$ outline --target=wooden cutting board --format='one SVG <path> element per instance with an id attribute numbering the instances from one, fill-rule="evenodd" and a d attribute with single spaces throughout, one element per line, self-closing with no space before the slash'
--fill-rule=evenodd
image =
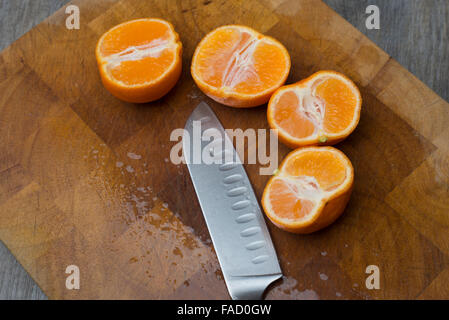
<path id="1" fill-rule="evenodd" d="M 191 58 L 196 45 L 207 32 L 222 24 L 244 24 L 276 38 L 286 46 L 292 58 L 292 68 L 288 82 L 295 82 L 321 69 L 333 69 L 347 74 L 360 86 L 364 101 L 360 125 L 347 140 L 337 145 L 353 162 L 356 175 L 354 192 L 346 212 L 334 225 L 320 232 L 306 236 L 288 234 L 267 222 L 285 277 L 267 290 L 267 298 L 310 299 L 449 298 L 449 127 L 449 105 L 322 2 L 315 0 L 203 1 L 91 1 L 76 1 L 81 13 L 81 30 L 66 30 L 64 8 L 26 34 L 0 54 L 0 237 L 48 296 L 53 299 L 94 298 L 189 298 L 228 298 L 223 278 L 185 165 L 174 165 L 168 160 L 171 147 L 170 134 L 173 129 L 183 127 L 191 112 L 201 100 L 209 103 L 226 128 L 268 128 L 264 106 L 246 110 L 233 109 L 218 104 L 205 97 L 193 83 L 189 70 Z M 162 17 L 173 23 L 184 45 L 183 74 L 174 89 L 161 100 L 147 105 L 134 105 L 117 100 L 102 87 L 93 51 L 98 37 L 113 25 L 139 17 Z M 259 175 L 259 165 L 246 165 L 247 171 L 259 199 L 268 177 Z M 66 290 L 66 270 L 70 264 L 80 267 L 81 285 L 80 290 Z M 380 271 L 380 290 L 368 290 L 365 286 L 367 265 L 377 265 Z M 290 150 L 279 145 L 280 160 Z"/>

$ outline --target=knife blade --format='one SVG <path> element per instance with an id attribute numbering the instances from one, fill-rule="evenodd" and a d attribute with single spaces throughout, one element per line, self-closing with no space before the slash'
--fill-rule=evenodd
<path id="1" fill-rule="evenodd" d="M 217 255 L 231 299 L 260 299 L 268 285 L 282 276 L 276 253 L 259 205 L 249 180 L 231 140 L 212 110 L 205 102 L 201 102 L 191 114 L 185 126 L 185 131 L 183 139 L 183 152 L 196 193 Z"/>

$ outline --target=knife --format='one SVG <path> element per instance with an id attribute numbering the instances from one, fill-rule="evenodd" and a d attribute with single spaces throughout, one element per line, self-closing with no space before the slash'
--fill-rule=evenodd
<path id="1" fill-rule="evenodd" d="M 249 180 L 231 140 L 212 110 L 205 102 L 201 102 L 191 114 L 186 124 L 183 139 L 183 154 L 216 252 L 229 293 L 232 299 L 261 299 L 264 292 L 268 285 L 282 276 L 277 256 L 256 197 Z"/>

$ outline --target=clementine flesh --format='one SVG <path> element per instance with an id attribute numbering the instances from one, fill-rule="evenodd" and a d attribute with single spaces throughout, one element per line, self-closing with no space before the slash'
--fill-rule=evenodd
<path id="1" fill-rule="evenodd" d="M 290 58 L 288 52 L 282 44 L 273 38 L 264 35 L 248 27 L 236 25 L 228 25 L 217 28 L 205 36 L 196 48 L 193 58 L 191 68 L 192 77 L 200 89 L 211 98 L 220 103 L 234 107 L 253 107 L 266 103 L 274 91 L 282 85 L 287 78 L 290 68 Z"/>
<path id="2" fill-rule="evenodd" d="M 293 148 L 310 145 L 332 145 L 346 138 L 356 127 L 359 121 L 362 99 L 359 90 L 353 82 L 342 74 L 332 71 L 320 71 L 305 79 L 294 84 L 281 87 L 273 94 L 268 105 L 267 116 L 270 127 L 278 130 L 279 139 L 285 144 Z"/>
<path id="3" fill-rule="evenodd" d="M 115 96 L 125 101 L 139 103 L 149 102 L 161 98 L 175 85 L 180 76 L 182 65 L 181 59 L 182 51 L 182 45 L 176 32 L 170 23 L 161 19 L 153 18 L 149 19 L 139 19 L 126 22 L 116 26 L 109 30 L 99 39 L 96 49 L 96 57 L 102 81 L 105 87 Z"/>
<path id="4" fill-rule="evenodd" d="M 289 232 L 306 234 L 319 230 L 331 224 L 342 214 L 351 194 L 354 174 L 351 162 L 342 152 L 332 147 L 319 147 L 314 146 L 296 149 L 286 156 L 277 172 L 269 181 L 264 190 L 262 201 L 262 205 L 267 216 L 275 225 Z"/>

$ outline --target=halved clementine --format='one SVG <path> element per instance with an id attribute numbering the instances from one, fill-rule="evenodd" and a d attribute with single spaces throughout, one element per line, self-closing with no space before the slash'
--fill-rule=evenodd
<path id="1" fill-rule="evenodd" d="M 343 213 L 351 194 L 354 174 L 351 162 L 342 152 L 332 147 L 321 147 L 314 146 L 296 149 L 286 156 L 277 172 L 269 181 L 264 190 L 262 201 L 262 205 L 267 216 L 275 225 L 289 232 L 307 234 L 321 229 L 331 224 Z"/>
<path id="2" fill-rule="evenodd" d="M 279 139 L 285 144 L 293 148 L 311 145 L 332 145 L 346 138 L 356 127 L 359 121 L 362 101 L 360 93 L 356 85 L 343 74 L 332 71 L 320 71 L 305 79 L 294 84 L 280 87 L 272 96 L 268 105 L 267 116 L 270 127 L 278 130 Z"/>
<path id="3" fill-rule="evenodd" d="M 191 68 L 192 77 L 200 89 L 208 96 L 218 102 L 228 106 L 237 107 L 253 107 L 266 103 L 274 91 L 285 83 L 290 69 L 290 57 L 284 46 L 278 41 L 273 38 L 264 35 L 248 27 L 237 25 L 228 25 L 217 28 L 206 35 L 196 48 L 193 58 Z"/>
<path id="4" fill-rule="evenodd" d="M 160 98 L 166 94 L 177 82 L 181 73 L 182 63 L 182 45 L 176 32 L 170 23 L 161 19 L 151 18 L 149 19 L 139 19 L 126 22 L 114 27 L 101 36 L 97 44 L 96 51 L 96 57 L 102 81 L 107 90 L 118 98 L 129 102 L 140 103 L 149 102 Z"/>

